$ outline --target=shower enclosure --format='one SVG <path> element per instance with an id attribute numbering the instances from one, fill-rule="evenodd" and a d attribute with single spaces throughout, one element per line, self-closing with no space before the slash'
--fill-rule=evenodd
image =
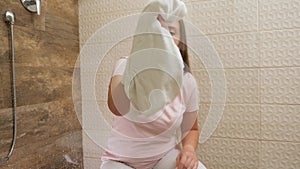
<path id="1" fill-rule="evenodd" d="M 16 91 L 15 78 L 14 53 L 14 33 L 13 28 L 15 20 L 15 16 L 13 12 L 9 11 L 6 11 L 4 15 L 4 20 L 8 23 L 10 30 L 10 47 L 11 61 L 12 79 L 12 94 L 13 100 L 12 98 L 13 106 L 13 136 L 10 149 L 6 157 L 2 158 L 0 156 L 0 163 L 8 161 L 12 154 L 15 146 L 16 140 L 17 129 L 16 118 Z"/>
<path id="2" fill-rule="evenodd" d="M 8 161 L 12 154 L 15 146 L 16 140 L 17 131 L 17 127 L 16 118 L 17 118 L 16 113 L 16 93 L 15 74 L 15 70 L 14 47 L 14 31 L 13 27 L 15 22 L 15 14 L 11 11 L 6 11 L 4 15 L 4 21 L 8 23 L 10 32 L 10 54 L 11 58 L 12 82 L 12 90 L 13 114 L 13 136 L 10 149 L 6 157 L 2 158 L 0 156 L 0 162 L 3 162 Z M 41 1 L 39 0 L 21 0 L 22 3 L 25 8 L 32 12 L 37 12 L 38 15 L 40 15 L 41 9 Z"/>

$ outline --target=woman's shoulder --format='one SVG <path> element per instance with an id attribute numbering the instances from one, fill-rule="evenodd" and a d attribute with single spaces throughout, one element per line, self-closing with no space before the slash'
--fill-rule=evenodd
<path id="1" fill-rule="evenodd" d="M 197 86 L 197 83 L 195 78 L 193 74 L 189 72 L 186 72 L 184 75 L 183 79 L 183 83 L 185 87 L 189 88 L 193 88 L 193 87 Z"/>
<path id="2" fill-rule="evenodd" d="M 190 72 L 185 72 L 184 75 L 184 80 L 193 80 L 191 81 L 195 80 L 195 79 L 194 75 Z"/>

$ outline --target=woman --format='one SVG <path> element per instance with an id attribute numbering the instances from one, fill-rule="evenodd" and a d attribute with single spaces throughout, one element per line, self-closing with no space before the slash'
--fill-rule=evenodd
<path id="1" fill-rule="evenodd" d="M 198 104 L 198 93 L 196 81 L 190 71 L 189 66 L 189 61 L 186 43 L 186 36 L 183 21 L 181 20 L 169 26 L 166 23 L 163 18 L 159 15 L 157 19 L 165 29 L 169 31 L 180 51 L 183 60 L 185 64 L 183 82 L 181 89 L 181 95 L 175 98 L 174 101 L 164 107 L 160 112 L 160 116 L 150 122 L 139 123 L 132 121 L 123 116 L 129 111 L 129 100 L 124 91 L 124 87 L 121 82 L 127 59 L 123 58 L 118 61 L 114 72 L 110 82 L 108 97 L 108 106 L 112 113 L 116 115 L 113 122 L 112 127 L 115 132 L 108 141 L 108 148 L 101 158 L 103 162 L 101 168 L 104 169 L 119 168 L 130 169 L 134 168 L 139 169 L 199 169 L 205 168 L 198 160 L 195 151 L 198 144 L 198 139 L 199 135 L 197 118 Z M 182 142 L 178 143 L 176 134 L 179 128 L 181 131 Z M 143 140 L 141 143 L 139 139 Z"/>

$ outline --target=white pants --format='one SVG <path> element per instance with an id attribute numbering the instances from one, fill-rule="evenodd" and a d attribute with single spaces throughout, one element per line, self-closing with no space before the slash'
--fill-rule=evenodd
<path id="1" fill-rule="evenodd" d="M 178 150 L 174 149 L 165 155 L 152 169 L 175 169 L 176 165 L 176 157 L 178 156 L 179 152 Z M 133 168 L 125 164 L 120 162 L 114 161 L 108 160 L 110 161 L 104 161 L 101 166 L 100 169 L 133 169 Z M 199 160 L 198 165 L 198 169 L 206 169 L 206 168 Z"/>

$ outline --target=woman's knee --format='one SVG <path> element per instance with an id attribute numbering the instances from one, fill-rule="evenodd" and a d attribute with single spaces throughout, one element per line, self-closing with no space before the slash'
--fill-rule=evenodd
<path id="1" fill-rule="evenodd" d="M 125 164 L 120 162 L 109 160 L 107 161 L 103 161 L 100 167 L 100 169 L 116 169 L 114 168 L 121 169 L 134 169 Z"/>

